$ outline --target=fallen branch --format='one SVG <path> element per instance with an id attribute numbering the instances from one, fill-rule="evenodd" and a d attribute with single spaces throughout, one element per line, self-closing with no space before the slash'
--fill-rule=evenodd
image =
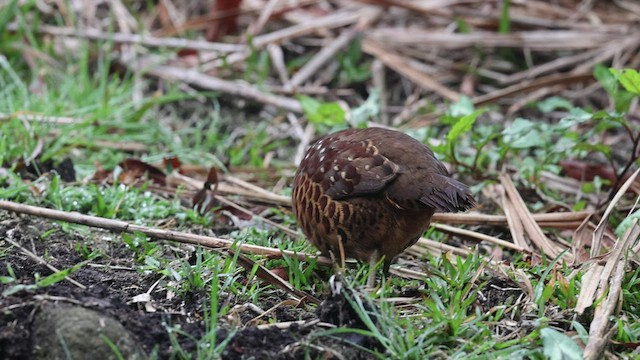
<path id="1" fill-rule="evenodd" d="M 153 239 L 174 241 L 211 248 L 235 249 L 243 253 L 262 255 L 281 259 L 283 256 L 294 257 L 300 260 L 316 259 L 319 264 L 326 265 L 331 265 L 332 261 L 326 257 L 267 247 L 247 244 L 241 244 L 231 240 L 201 235 L 197 235 L 178 231 L 166 230 L 132 224 L 128 222 L 86 215 L 75 212 L 68 212 L 39 207 L 0 200 L 0 209 L 30 215 L 100 228 L 115 232 L 142 233 Z"/>

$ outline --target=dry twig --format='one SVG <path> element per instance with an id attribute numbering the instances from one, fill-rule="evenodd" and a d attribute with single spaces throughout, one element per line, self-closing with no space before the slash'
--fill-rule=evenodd
<path id="1" fill-rule="evenodd" d="M 109 219 L 82 214 L 75 212 L 67 212 L 33 206 L 2 200 L 0 200 L 0 209 L 9 211 L 78 224 L 109 230 L 114 232 L 141 233 L 146 235 L 153 239 L 168 240 L 211 248 L 235 249 L 245 253 L 260 255 L 279 258 L 284 255 L 302 260 L 311 258 L 315 258 L 319 264 L 328 265 L 332 264 L 330 259 L 320 256 L 261 246 L 246 244 L 240 244 L 231 240 L 208 236 L 198 235 L 183 232 L 154 228 L 132 224 L 124 221 Z"/>

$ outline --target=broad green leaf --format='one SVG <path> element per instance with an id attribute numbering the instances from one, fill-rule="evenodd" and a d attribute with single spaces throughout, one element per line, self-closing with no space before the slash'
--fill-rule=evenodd
<path id="1" fill-rule="evenodd" d="M 614 74 L 606 67 L 599 64 L 595 66 L 593 72 L 593 76 L 597 79 L 600 84 L 608 93 L 612 95 L 616 92 L 618 88 L 616 79 Z"/>
<path id="2" fill-rule="evenodd" d="M 504 142 L 513 148 L 522 149 L 545 145 L 545 138 L 543 133 L 541 132 L 536 124 L 524 118 L 518 118 L 507 128 L 502 131 Z"/>
<path id="3" fill-rule="evenodd" d="M 344 111 L 337 102 L 322 102 L 307 96 L 302 95 L 298 97 L 305 115 L 312 123 L 328 125 L 340 125 L 344 123 L 345 117 L 345 113 Z"/>
<path id="4" fill-rule="evenodd" d="M 503 135 L 509 136 L 512 135 L 516 135 L 530 130 L 536 126 L 532 121 L 522 118 L 516 118 L 510 126 L 503 130 Z"/>
<path id="5" fill-rule="evenodd" d="M 458 102 L 451 104 L 447 112 L 448 115 L 455 118 L 458 118 L 463 116 L 472 114 L 474 111 L 474 107 L 473 103 L 469 97 L 463 96 Z"/>
<path id="6" fill-rule="evenodd" d="M 549 328 L 543 328 L 540 332 L 543 343 L 544 353 L 548 358 L 550 360 L 582 360 L 583 356 L 582 351 L 578 345 L 568 336 L 556 330 Z"/>
<path id="7" fill-rule="evenodd" d="M 635 95 L 620 88 L 618 80 L 613 72 L 617 69 L 613 69 L 614 71 L 601 65 L 597 65 L 594 69 L 593 75 L 599 82 L 604 89 L 613 97 L 615 104 L 615 108 L 617 112 L 624 112 L 628 111 L 631 101 Z"/>
<path id="8" fill-rule="evenodd" d="M 560 120 L 558 124 L 559 128 L 566 129 L 578 124 L 580 124 L 588 121 L 592 118 L 593 114 L 590 113 L 581 108 L 571 108 L 569 114 Z"/>
<path id="9" fill-rule="evenodd" d="M 554 152 L 563 153 L 572 150 L 576 145 L 576 141 L 573 139 L 566 137 L 560 137 L 552 146 L 553 153 Z"/>
<path id="10" fill-rule="evenodd" d="M 534 157 L 526 156 L 519 165 L 518 168 L 523 174 L 533 174 L 537 171 L 535 170 L 540 167 L 540 164 L 538 160 L 533 158 Z"/>
<path id="11" fill-rule="evenodd" d="M 470 114 L 463 116 L 453 125 L 451 129 L 447 135 L 447 141 L 452 142 L 456 140 L 459 136 L 471 130 L 478 116 L 484 112 L 484 110 L 477 110 Z"/>
<path id="12" fill-rule="evenodd" d="M 568 100 L 564 98 L 557 96 L 553 96 L 537 103 L 537 107 L 541 112 L 546 113 L 559 109 L 570 110 L 574 109 L 573 104 Z"/>
<path id="13" fill-rule="evenodd" d="M 611 147 L 605 144 L 590 144 L 585 142 L 581 142 L 576 144 L 575 147 L 576 150 L 582 150 L 590 152 L 599 152 L 608 157 L 611 153 Z"/>
<path id="14" fill-rule="evenodd" d="M 636 95 L 640 95 L 640 75 L 637 70 L 631 69 L 626 69 L 622 70 L 611 68 L 610 71 L 618 80 L 626 90 Z"/>

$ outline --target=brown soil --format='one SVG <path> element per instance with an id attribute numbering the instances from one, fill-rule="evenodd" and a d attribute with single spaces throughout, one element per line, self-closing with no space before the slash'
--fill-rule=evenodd
<path id="1" fill-rule="evenodd" d="M 147 291 L 158 279 L 158 275 L 148 275 L 124 268 L 132 267 L 131 255 L 124 245 L 113 244 L 111 258 L 105 261 L 96 260 L 91 263 L 107 266 L 85 266 L 70 276 L 87 288 L 82 289 L 65 280 L 44 288 L 18 292 L 12 295 L 0 297 L 0 359 L 30 359 L 32 344 L 32 324 L 34 316 L 44 304 L 51 302 L 66 302 L 102 312 L 118 321 L 135 335 L 148 354 L 157 345 L 160 357 L 167 356 L 169 348 L 169 340 L 164 324 L 181 325 L 184 330 L 197 337 L 203 331 L 184 315 L 171 315 L 165 312 L 149 313 L 136 304 L 127 304 L 133 297 Z M 42 257 L 51 265 L 59 269 L 66 269 L 83 261 L 75 249 L 76 245 L 86 243 L 89 239 L 63 232 L 58 225 L 54 225 L 42 220 L 15 216 L 2 212 L 0 224 L 0 238 L 9 238 L 35 254 Z M 6 250 L 0 269 L 0 276 L 8 276 L 8 265 L 13 269 L 18 283 L 0 285 L 2 292 L 18 284 L 33 284 L 36 273 L 46 276 L 51 274 L 51 270 L 27 256 L 20 250 L 0 241 Z M 186 314 L 200 313 L 200 301 L 184 302 L 177 298 L 172 301 L 164 300 L 164 307 L 178 309 L 183 306 Z M 42 235 L 52 229 L 57 229 L 43 240 Z M 162 299 L 162 294 L 154 294 L 154 298 Z M 186 340 L 183 346 L 190 347 Z"/>
<path id="2" fill-rule="evenodd" d="M 146 356 L 155 354 L 159 359 L 168 358 L 175 346 L 170 341 L 167 328 L 178 328 L 195 339 L 201 339 L 207 328 L 203 318 L 204 308 L 209 302 L 209 293 L 190 292 L 188 298 L 177 296 L 167 298 L 167 290 L 159 286 L 151 294 L 156 312 L 147 312 L 143 303 L 132 303 L 133 297 L 147 292 L 159 279 L 159 275 L 134 271 L 133 253 L 120 241 L 121 237 L 94 229 L 85 236 L 71 234 L 62 230 L 62 225 L 35 218 L 19 216 L 0 211 L 0 277 L 10 276 L 11 268 L 17 281 L 0 285 L 0 317 L 0 359 L 29 359 L 34 357 L 43 340 L 33 338 L 46 330 L 38 319 L 44 309 L 81 307 L 122 325 L 133 337 Z M 233 327 L 229 321 L 220 321 L 215 337 L 218 343 L 232 336 L 223 353 L 223 359 L 275 358 L 280 359 L 295 359 L 306 354 L 330 358 L 336 353 L 351 359 L 370 359 L 372 355 L 354 346 L 346 338 L 310 336 L 328 328 L 316 325 L 319 313 L 323 321 L 352 325 L 358 322 L 348 318 L 354 313 L 340 312 L 340 318 L 329 316 L 344 304 L 330 300 L 315 310 L 284 307 L 278 309 L 277 316 L 279 321 L 310 320 L 310 325 L 293 325 L 286 329 L 271 327 L 265 329 L 249 326 L 242 328 L 242 323 L 257 316 L 248 309 L 236 316 L 240 323 Z M 67 269 L 85 260 L 76 248 L 84 244 L 101 247 L 101 252 L 109 255 L 93 260 L 69 277 L 87 287 L 83 289 L 65 280 L 46 287 L 25 289 L 6 295 L 17 285 L 30 285 L 35 283 L 35 274 L 45 277 L 53 272 L 4 239 L 9 239 L 42 258 L 57 269 Z M 186 336 L 178 336 L 179 344 L 185 353 L 194 354 L 198 351 L 196 342 Z M 287 298 L 283 292 L 280 298 L 273 298 L 261 306 L 267 308 Z M 368 342 L 357 339 L 361 346 L 367 346 Z M 46 315 L 53 318 L 59 315 Z"/>

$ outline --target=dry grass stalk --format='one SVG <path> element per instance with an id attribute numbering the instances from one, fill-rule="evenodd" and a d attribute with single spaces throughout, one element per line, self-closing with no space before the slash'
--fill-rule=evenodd
<path id="1" fill-rule="evenodd" d="M 586 81 L 593 81 L 593 77 L 590 73 L 586 72 L 585 73 L 573 74 L 554 74 L 528 81 L 524 81 L 505 88 L 500 89 L 486 94 L 475 97 L 472 99 L 475 105 L 482 105 L 492 103 L 503 98 L 514 96 L 541 88 L 561 84 L 569 85 Z"/>
<path id="2" fill-rule="evenodd" d="M 573 235 L 571 243 L 572 245 L 572 250 L 574 258 L 574 265 L 579 264 L 590 259 L 590 256 L 586 249 L 588 245 L 591 245 L 593 231 L 590 228 L 590 217 L 584 219 L 583 223 L 576 229 Z"/>
<path id="3" fill-rule="evenodd" d="M 596 306 L 594 315 L 589 332 L 589 339 L 584 352 L 584 358 L 587 360 L 593 360 L 601 358 L 609 339 L 612 334 L 609 328 L 610 317 L 612 316 L 620 300 L 623 279 L 628 260 L 627 255 L 628 250 L 640 239 L 640 226 L 638 226 L 638 220 L 635 218 L 632 225 L 619 240 L 616 246 L 610 255 L 600 274 L 598 287 L 595 296 L 596 300 L 607 294 L 606 298 Z M 589 283 L 588 290 L 592 289 L 593 285 Z M 581 288 L 580 299 L 583 294 Z M 595 282 L 596 278 L 591 281 Z"/>
<path id="4" fill-rule="evenodd" d="M 252 216 L 252 218 L 256 219 L 265 223 L 284 232 L 288 235 L 294 238 L 300 236 L 297 232 L 284 226 L 270 220 L 262 216 L 258 215 L 247 209 L 242 207 L 239 205 L 219 195 L 214 195 L 215 199 L 224 204 L 234 208 L 235 209 L 248 215 Z"/>
<path id="5" fill-rule="evenodd" d="M 640 239 L 640 227 L 635 218 L 632 225 L 616 243 L 612 251 L 603 256 L 607 260 L 604 266 L 594 261 L 588 264 L 585 274 L 582 279 L 582 284 L 575 311 L 580 315 L 593 304 L 596 299 L 602 299 L 607 294 L 606 298 L 596 306 L 593 320 L 590 327 L 589 338 L 584 354 L 585 359 L 595 359 L 600 358 L 611 334 L 609 328 L 609 319 L 618 304 L 624 272 L 628 262 L 627 254 L 630 249 L 634 248 Z M 618 191 L 608 206 L 601 220 L 593 234 L 591 257 L 594 258 L 600 255 L 602 239 L 611 212 L 621 198 L 626 192 L 640 172 L 640 168 L 628 179 Z"/>
<path id="6" fill-rule="evenodd" d="M 354 11 L 349 9 L 341 9 L 330 14 L 317 19 L 272 32 L 272 33 L 261 35 L 254 38 L 252 44 L 258 49 L 273 43 L 279 43 L 312 33 L 320 29 L 329 29 L 341 27 L 354 24 L 358 22 L 363 18 L 369 18 L 375 15 L 379 10 L 375 7 L 366 6 Z"/>
<path id="7" fill-rule="evenodd" d="M 146 35 L 112 32 L 104 32 L 96 29 L 86 28 L 81 29 L 66 27 L 59 27 L 47 25 L 39 25 L 37 31 L 41 33 L 55 36 L 81 38 L 91 40 L 104 40 L 128 44 L 137 44 L 149 47 L 161 47 L 187 49 L 209 51 L 219 53 L 242 52 L 247 50 L 246 45 L 241 44 L 215 43 L 202 40 L 191 40 L 183 38 L 163 38 Z M 18 24 L 11 24 L 7 27 L 15 31 L 18 29 Z"/>
<path id="8" fill-rule="evenodd" d="M 59 274 L 60 270 L 50 264 L 41 257 L 35 254 L 27 249 L 23 247 L 12 239 L 15 230 L 9 230 L 6 237 L 3 238 L 3 241 L 6 241 L 10 244 L 18 249 L 24 254 L 36 262 L 43 265 L 53 272 Z M 73 279 L 71 276 L 65 276 L 64 279 L 77 287 L 81 289 L 86 289 L 86 286 Z"/>
<path id="9" fill-rule="evenodd" d="M 440 224 L 432 224 L 432 226 L 441 231 L 466 237 L 480 241 L 484 241 L 492 243 L 496 245 L 514 250 L 519 252 L 523 252 L 530 253 L 527 249 L 519 246 L 507 241 L 491 236 L 477 232 L 469 230 L 453 227 L 448 225 Z"/>
<path id="10" fill-rule="evenodd" d="M 298 113 L 302 113 L 302 107 L 297 99 L 266 93 L 261 91 L 247 83 L 236 81 L 230 81 L 208 75 L 195 70 L 181 68 L 176 66 L 168 66 L 149 64 L 144 65 L 128 64 L 135 71 L 141 71 L 159 78 L 169 80 L 179 81 L 205 89 L 221 92 L 246 98 L 257 102 L 275 106 L 290 111 Z"/>
<path id="11" fill-rule="evenodd" d="M 286 66 L 283 52 L 281 47 L 275 44 L 271 44 L 267 46 L 267 50 L 270 56 L 271 62 L 277 73 L 279 77 L 280 82 L 286 87 L 290 87 L 290 78 Z"/>
<path id="12" fill-rule="evenodd" d="M 367 33 L 367 38 L 383 44 L 406 45 L 428 48 L 436 47 L 446 49 L 459 49 L 477 46 L 488 47 L 526 48 L 532 50 L 562 50 L 600 48 L 602 44 L 619 43 L 631 39 L 638 39 L 640 33 L 612 33 L 596 31 L 577 31 L 547 30 L 515 32 L 508 34 L 500 34 L 493 32 L 477 32 L 469 34 L 438 32 L 414 28 L 392 28 L 379 27 Z"/>
<path id="13" fill-rule="evenodd" d="M 359 30 L 354 27 L 342 32 L 339 36 L 324 47 L 309 61 L 305 63 L 301 69 L 297 71 L 290 81 L 290 85 L 294 87 L 300 86 L 313 76 L 323 66 L 333 59 L 336 53 L 350 44 L 357 34 Z"/>
<path id="14" fill-rule="evenodd" d="M 451 90 L 423 72 L 416 69 L 411 64 L 408 59 L 400 55 L 394 53 L 388 50 L 381 44 L 371 40 L 365 39 L 362 44 L 363 51 L 371 55 L 376 57 L 386 65 L 404 76 L 409 80 L 415 83 L 424 89 L 434 91 L 446 98 L 452 101 L 456 101 L 460 98 L 459 94 Z"/>
<path id="15" fill-rule="evenodd" d="M 234 178 L 225 176 L 218 185 L 217 192 L 229 195 L 236 195 L 262 202 L 275 205 L 290 206 L 291 202 L 289 197 L 276 194 Z M 204 181 L 196 179 L 186 176 L 174 171 L 167 178 L 167 184 L 174 187 L 178 185 L 183 185 L 192 190 L 198 190 L 203 188 Z M 236 184 L 232 183 L 230 184 L 226 181 L 237 181 Z M 236 185 L 239 183 L 243 185 Z"/>
<path id="16" fill-rule="evenodd" d="M 492 215 L 477 213 L 437 213 L 432 218 L 433 222 L 439 222 L 451 224 L 481 225 L 496 226 L 508 226 L 507 217 L 503 215 Z M 590 216 L 591 212 L 584 211 L 578 212 L 566 212 L 550 213 L 532 214 L 533 218 L 541 227 L 545 227 L 565 229 L 575 229 L 581 224 L 584 219 Z"/>
<path id="17" fill-rule="evenodd" d="M 449 252 L 453 254 L 466 257 L 470 255 L 470 250 L 464 249 L 424 238 L 420 238 L 416 244 L 410 249 L 414 249 L 421 253 L 425 252 L 421 249 L 426 249 L 430 252 L 434 251 L 439 254 L 440 253 L 445 253 Z"/>
<path id="18" fill-rule="evenodd" d="M 502 195 L 502 207 L 506 217 L 510 232 L 512 236 L 514 243 L 518 246 L 530 252 L 533 250 L 524 236 L 525 232 L 521 220 L 517 217 L 517 213 L 514 205 L 507 195 L 505 193 L 504 188 L 499 188 Z"/>
<path id="19" fill-rule="evenodd" d="M 545 235 L 540 227 L 533 218 L 522 198 L 508 176 L 504 173 L 500 175 L 501 183 L 505 191 L 506 199 L 505 199 L 512 217 L 512 224 L 517 227 L 512 230 L 512 234 L 516 233 L 516 236 L 521 237 L 520 231 L 524 230 L 529 239 L 547 256 L 554 258 L 558 257 L 565 249 L 557 243 L 550 241 Z M 572 254 L 566 253 L 561 257 L 568 261 L 572 261 Z"/>
<path id="20" fill-rule="evenodd" d="M 602 241 L 604 233 L 608 223 L 609 217 L 619 200 L 623 197 L 634 182 L 636 178 L 640 173 L 640 169 L 638 169 L 625 181 L 607 207 L 602 217 L 602 218 L 593 234 L 593 240 L 591 250 L 591 257 L 599 256 L 602 245 Z"/>

